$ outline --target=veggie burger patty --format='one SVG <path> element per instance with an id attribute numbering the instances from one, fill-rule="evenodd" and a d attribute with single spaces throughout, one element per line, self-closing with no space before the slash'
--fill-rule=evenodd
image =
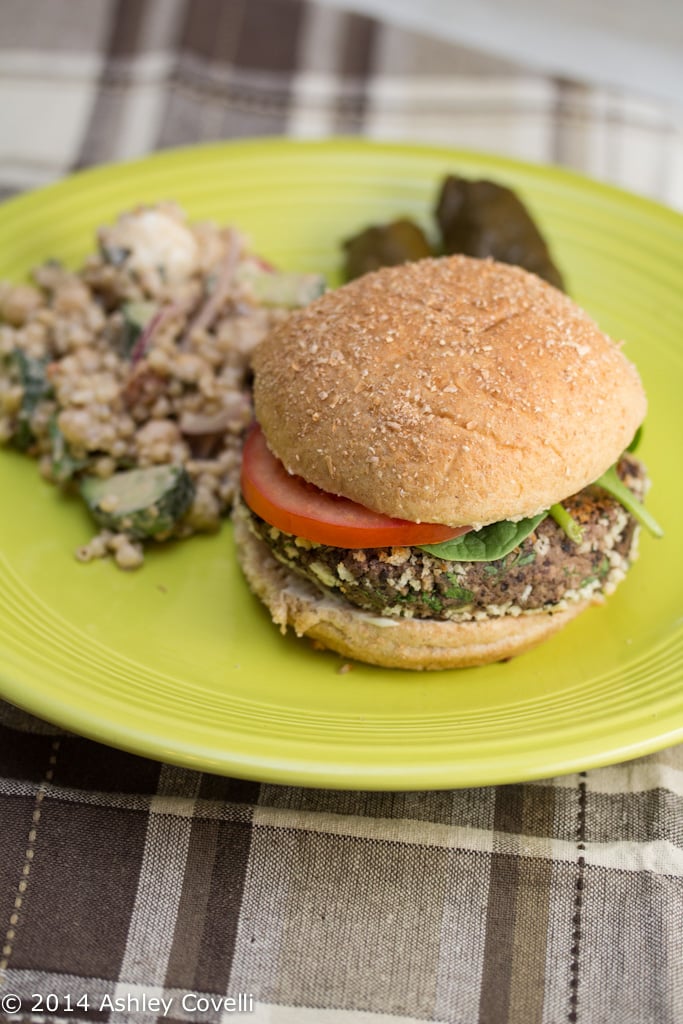
<path id="1" fill-rule="evenodd" d="M 529 614 L 563 608 L 569 603 L 611 591 L 623 577 L 636 552 L 638 530 L 636 521 L 620 504 L 599 486 L 590 486 L 565 501 L 565 507 L 582 528 L 582 542 L 576 545 L 549 515 L 540 522 L 536 529 L 502 559 L 482 561 L 446 561 L 416 547 L 373 548 L 352 550 L 318 544 L 286 534 L 250 513 L 250 527 L 269 547 L 275 558 L 289 569 L 314 583 L 321 591 L 337 592 L 353 605 L 380 616 L 466 621 L 488 616 Z M 632 456 L 624 456 L 619 463 L 619 475 L 636 496 L 642 498 L 646 484 L 645 468 Z"/>

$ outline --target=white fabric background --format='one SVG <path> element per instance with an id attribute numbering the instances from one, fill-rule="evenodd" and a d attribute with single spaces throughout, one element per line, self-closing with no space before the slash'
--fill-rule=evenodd
<path id="1" fill-rule="evenodd" d="M 529 65 L 543 72 L 609 86 L 683 106 L 683 3 L 679 0 L 485 0 L 316 0 L 321 3 L 362 13 Z"/>

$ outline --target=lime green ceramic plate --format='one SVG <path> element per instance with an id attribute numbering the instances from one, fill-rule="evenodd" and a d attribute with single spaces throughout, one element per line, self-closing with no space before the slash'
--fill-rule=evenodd
<path id="1" fill-rule="evenodd" d="M 630 758 L 683 739 L 683 547 L 680 442 L 683 435 L 683 274 L 683 219 L 666 209 L 565 172 L 460 152 L 347 141 L 305 144 L 268 140 L 165 153 L 140 162 L 81 174 L 0 207 L 0 276 L 20 278 L 36 263 L 51 255 L 75 264 L 92 248 L 95 228 L 136 203 L 173 197 L 195 218 L 210 217 L 246 228 L 259 251 L 283 267 L 324 271 L 334 283 L 342 239 L 356 228 L 405 212 L 428 224 L 438 179 L 447 171 L 493 177 L 520 190 L 550 238 L 573 295 L 614 337 L 627 339 L 626 353 L 639 364 L 651 402 L 642 450 L 654 481 L 649 504 L 667 530 L 664 541 L 643 537 L 639 562 L 606 607 L 590 610 L 544 647 L 510 662 L 479 669 L 420 674 L 358 666 L 340 674 L 341 658 L 279 634 L 243 583 L 234 558 L 231 530 L 150 553 L 143 571 L 126 575 L 105 562 L 80 565 L 71 553 L 91 535 L 83 509 L 40 481 L 34 462 L 8 452 L 0 452 L 0 692 L 12 702 L 71 729 L 112 745 L 199 769 L 268 781 L 343 788 L 434 788 L 527 780 Z"/>

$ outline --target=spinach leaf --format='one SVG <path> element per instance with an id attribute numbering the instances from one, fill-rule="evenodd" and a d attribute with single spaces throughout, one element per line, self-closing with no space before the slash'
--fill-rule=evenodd
<path id="1" fill-rule="evenodd" d="M 594 482 L 614 497 L 632 515 L 656 537 L 661 538 L 664 532 L 653 516 L 640 502 L 619 477 L 614 464 L 600 477 Z"/>
<path id="2" fill-rule="evenodd" d="M 516 547 L 535 529 L 548 513 L 544 511 L 536 516 L 513 522 L 507 520 L 488 525 L 477 531 L 472 530 L 451 540 L 431 545 L 420 545 L 420 549 L 439 558 L 451 561 L 492 561 L 502 558 Z"/>

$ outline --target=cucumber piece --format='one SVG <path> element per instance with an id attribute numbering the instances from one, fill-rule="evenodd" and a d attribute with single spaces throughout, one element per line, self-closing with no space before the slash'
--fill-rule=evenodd
<path id="1" fill-rule="evenodd" d="M 145 301 L 123 303 L 121 309 L 124 319 L 123 327 L 119 344 L 121 354 L 126 358 L 130 357 L 141 335 L 159 309 L 159 305 L 153 302 Z"/>
<path id="2" fill-rule="evenodd" d="M 304 306 L 323 294 L 326 288 L 326 281 L 320 274 L 277 271 L 265 269 L 254 262 L 243 262 L 237 270 L 237 280 L 248 288 L 255 300 L 267 306 L 282 306 L 288 308 L 295 308 Z"/>
<path id="3" fill-rule="evenodd" d="M 59 428 L 56 417 L 50 420 L 48 427 L 51 449 L 51 474 L 55 482 L 59 484 L 65 484 L 88 465 L 88 458 L 75 458 L 71 453 L 65 438 Z"/>
<path id="4" fill-rule="evenodd" d="M 161 465 L 119 472 L 106 479 L 89 476 L 83 478 L 80 485 L 81 494 L 88 506 L 93 517 L 100 526 L 119 532 L 127 533 L 138 539 L 145 539 L 168 533 L 180 521 L 191 505 L 195 492 L 194 484 L 184 467 L 179 465 Z"/>
<path id="5" fill-rule="evenodd" d="M 23 390 L 22 402 L 15 420 L 11 443 L 21 451 L 27 451 L 36 439 L 31 426 L 31 418 L 41 402 L 53 396 L 53 388 L 47 377 L 48 360 L 40 360 L 30 357 L 22 349 L 14 349 L 6 359 L 11 378 L 18 381 Z"/>

